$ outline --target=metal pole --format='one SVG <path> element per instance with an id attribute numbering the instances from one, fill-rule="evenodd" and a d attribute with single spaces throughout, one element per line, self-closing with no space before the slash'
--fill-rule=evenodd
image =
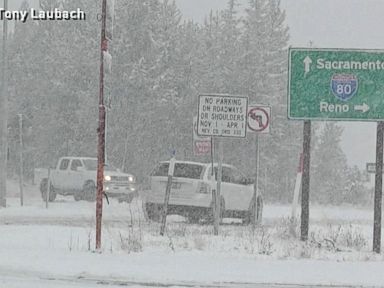
<path id="1" fill-rule="evenodd" d="M 23 136 L 22 131 L 23 127 L 22 120 L 22 114 L 19 114 L 19 178 L 20 196 L 20 203 L 22 207 L 23 205 L 23 197 L 24 199 L 23 190 Z"/>
<path id="2" fill-rule="evenodd" d="M 381 222 L 382 214 L 381 216 L 382 204 L 382 183 L 383 161 L 383 140 L 384 126 L 384 122 L 377 122 L 376 149 L 376 160 L 375 183 L 374 208 L 373 243 L 373 252 L 380 253 L 381 247 Z"/>
<path id="3" fill-rule="evenodd" d="M 96 208 L 96 250 L 101 250 L 101 229 L 102 217 L 103 195 L 104 170 L 105 160 L 105 117 L 104 92 L 104 51 L 108 51 L 108 42 L 105 31 L 106 27 L 106 0 L 102 0 L 102 16 L 101 39 L 100 68 L 99 98 L 99 116 L 98 139 L 98 158 L 97 181 Z"/>
<path id="4" fill-rule="evenodd" d="M 174 174 L 175 161 L 175 157 L 173 156 L 170 160 L 168 172 L 168 179 L 167 183 L 165 196 L 163 209 L 162 210 L 162 221 L 160 231 L 160 235 L 163 236 L 165 231 L 166 222 L 166 218 L 168 213 L 168 206 L 170 195 L 172 183 L 173 174 Z"/>
<path id="5" fill-rule="evenodd" d="M 217 199 L 216 194 L 217 190 L 215 186 L 216 176 L 215 178 L 214 163 L 214 138 L 215 137 L 211 136 L 211 169 L 211 185 L 212 205 L 212 212 L 214 228 L 214 235 L 218 235 L 218 225 L 216 225 L 216 203 Z"/>
<path id="6" fill-rule="evenodd" d="M 214 169 L 213 171 L 214 163 L 214 139 L 212 135 L 211 137 L 211 152 L 210 150 L 211 154 L 210 152 L 211 158 L 212 170 L 211 172 L 213 177 L 214 175 Z"/>
<path id="7" fill-rule="evenodd" d="M 311 131 L 311 122 L 308 120 L 304 121 L 303 136 L 303 166 L 302 185 L 302 189 L 301 212 L 301 241 L 305 241 L 308 239 L 309 213 L 309 201 L 310 179 L 310 153 Z"/>
<path id="8" fill-rule="evenodd" d="M 257 133 L 255 133 L 255 172 L 254 187 L 253 204 L 251 216 L 252 217 L 251 221 L 252 225 L 252 229 L 254 229 L 256 228 L 258 211 L 257 203 L 258 193 L 258 177 L 259 157 L 259 138 Z"/>
<path id="9" fill-rule="evenodd" d="M 217 184 L 215 203 L 215 207 L 214 224 L 214 235 L 218 235 L 219 233 L 219 226 L 221 218 L 220 216 L 222 212 L 221 209 L 221 192 L 222 172 L 223 152 L 223 144 L 222 139 L 218 139 L 218 151 L 219 155 L 218 160 Z"/>
<path id="10" fill-rule="evenodd" d="M 0 103 L 0 207 L 6 207 L 6 187 L 7 169 L 8 139 L 8 132 L 7 127 L 8 115 L 7 74 L 7 36 L 8 32 L 7 25 L 7 21 L 4 17 L 3 22 L 3 32 L 2 55 L 2 67 L 1 80 Z M 4 0 L 4 9 L 7 10 L 8 8 L 8 0 Z"/>

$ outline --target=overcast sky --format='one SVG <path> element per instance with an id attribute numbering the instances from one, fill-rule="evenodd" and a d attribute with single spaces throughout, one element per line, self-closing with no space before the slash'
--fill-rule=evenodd
<path id="1" fill-rule="evenodd" d="M 307 47 L 311 40 L 315 48 L 373 48 L 384 49 L 384 37 L 381 30 L 384 25 L 384 1 L 380 0 L 281 0 L 281 6 L 286 12 L 286 22 L 290 29 L 290 46 Z M 342 147 L 348 158 L 349 164 L 357 165 L 361 168 L 365 167 L 365 162 L 374 162 L 375 156 L 375 123 L 343 122 L 345 130 Z M 211 9 L 216 10 L 226 7 L 228 0 L 175 0 L 185 17 L 201 22 Z M 9 4 L 12 9 L 17 9 L 23 0 L 10 0 Z M 243 6 L 248 0 L 240 0 Z M 38 0 L 29 0 L 33 3 L 38 3 Z"/>

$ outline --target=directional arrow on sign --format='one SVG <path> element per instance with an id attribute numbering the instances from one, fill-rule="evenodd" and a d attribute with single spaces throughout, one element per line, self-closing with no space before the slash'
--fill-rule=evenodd
<path id="1" fill-rule="evenodd" d="M 369 112 L 370 107 L 365 103 L 361 104 L 363 105 L 355 105 L 354 108 L 355 111 L 361 111 L 363 113 L 367 112 L 368 110 Z"/>
<path id="2" fill-rule="evenodd" d="M 304 63 L 304 68 L 305 74 L 303 75 L 306 75 L 310 70 L 310 64 L 312 63 L 312 59 L 308 56 L 307 55 L 303 61 Z"/>

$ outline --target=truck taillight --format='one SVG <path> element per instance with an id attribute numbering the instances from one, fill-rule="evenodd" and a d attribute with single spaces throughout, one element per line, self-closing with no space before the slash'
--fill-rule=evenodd
<path id="1" fill-rule="evenodd" d="M 197 191 L 197 193 L 208 194 L 210 191 L 210 187 L 207 183 L 201 182 L 200 181 Z"/>

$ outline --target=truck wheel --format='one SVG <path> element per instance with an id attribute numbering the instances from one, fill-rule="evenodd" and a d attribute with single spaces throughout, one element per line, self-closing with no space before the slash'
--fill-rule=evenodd
<path id="1" fill-rule="evenodd" d="M 48 180 L 47 178 L 43 178 L 41 181 L 40 186 L 40 190 L 43 201 L 46 201 L 47 192 L 48 184 Z M 54 201 L 56 197 L 56 193 L 54 188 L 52 184 L 52 182 L 50 186 L 49 202 L 53 202 Z"/>
<path id="2" fill-rule="evenodd" d="M 82 198 L 88 201 L 95 201 L 96 199 L 96 186 L 94 182 L 90 180 L 83 185 L 83 192 L 81 196 L 80 197 L 82 196 Z"/>

